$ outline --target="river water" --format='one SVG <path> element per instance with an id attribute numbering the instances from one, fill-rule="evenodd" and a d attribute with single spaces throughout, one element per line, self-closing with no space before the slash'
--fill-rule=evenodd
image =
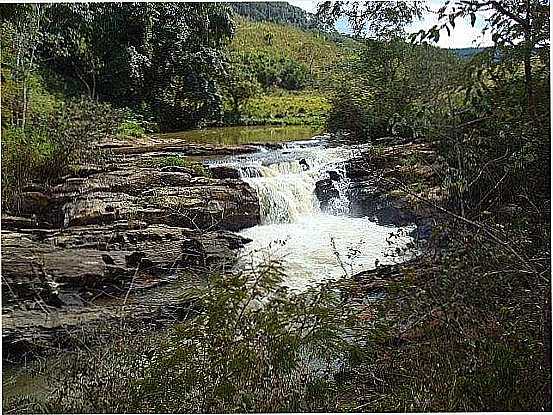
<path id="1" fill-rule="evenodd" d="M 260 200 L 261 224 L 244 230 L 239 234 L 252 240 L 242 252 L 240 266 L 244 268 L 257 268 L 262 262 L 278 261 L 287 274 L 283 284 L 292 289 L 301 290 L 321 282 L 355 274 L 375 267 L 377 263 L 386 264 L 402 261 L 406 258 L 396 254 L 398 248 L 403 248 L 412 239 L 408 234 L 413 228 L 409 227 L 399 228 L 391 226 L 381 226 L 367 218 L 351 217 L 349 210 L 349 182 L 345 173 L 345 161 L 353 156 L 354 149 L 347 147 L 330 147 L 324 135 L 307 140 L 284 143 L 283 148 L 211 161 L 210 164 L 223 164 L 237 169 L 243 179 L 255 189 Z M 317 181 L 333 178 L 332 184 L 337 194 L 322 208 L 315 192 Z"/>

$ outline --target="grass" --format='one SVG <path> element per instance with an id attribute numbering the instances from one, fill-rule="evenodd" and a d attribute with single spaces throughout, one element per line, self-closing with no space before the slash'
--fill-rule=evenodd
<path id="1" fill-rule="evenodd" d="M 117 136 L 122 138 L 123 137 L 131 137 L 140 138 L 145 136 L 145 131 L 143 127 L 139 123 L 135 121 L 123 121 L 118 127 L 117 132 Z"/>
<path id="2" fill-rule="evenodd" d="M 340 45 L 326 38 L 323 34 L 302 30 L 291 26 L 265 22 L 253 22 L 246 19 L 238 19 L 238 27 L 229 49 L 241 52 L 263 52 L 278 56 L 286 56 L 306 65 L 315 79 L 321 79 L 327 72 L 332 71 L 334 65 L 348 58 L 352 53 L 351 48 Z M 270 41 L 267 40 L 268 35 L 272 35 Z"/>
<path id="3" fill-rule="evenodd" d="M 184 157 L 176 156 L 166 156 L 153 159 L 149 163 L 149 167 L 160 168 L 173 166 L 186 168 L 192 171 L 195 175 L 200 176 L 207 177 L 211 177 L 211 172 L 204 166 L 200 163 L 188 160 Z"/>
<path id="4" fill-rule="evenodd" d="M 315 91 L 302 91 L 295 93 L 288 93 L 276 92 L 270 95 L 266 95 L 252 98 L 247 101 L 243 108 L 242 113 L 243 119 L 245 123 L 256 124 L 309 125 L 323 125 L 327 113 L 330 109 L 330 103 L 324 96 Z"/>

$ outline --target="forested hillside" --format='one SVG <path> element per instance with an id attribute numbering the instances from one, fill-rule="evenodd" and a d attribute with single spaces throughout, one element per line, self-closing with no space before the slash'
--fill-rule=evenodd
<path id="1" fill-rule="evenodd" d="M 314 124 L 322 125 L 328 108 L 332 76 L 341 70 L 339 65 L 355 56 L 358 45 L 353 41 L 348 41 L 338 44 L 323 33 L 315 31 L 305 31 L 289 25 L 266 22 L 258 22 L 238 18 L 236 33 L 228 49 L 232 69 L 233 81 L 229 90 L 230 103 L 229 108 L 235 117 L 240 116 L 243 122 L 257 123 Z"/>
<path id="2" fill-rule="evenodd" d="M 229 4 L 236 13 L 253 21 L 259 21 L 270 22 L 289 25 L 302 29 L 316 29 L 319 25 L 318 21 L 313 14 L 308 13 L 296 6 L 291 5 L 285 2 L 237 2 Z"/>

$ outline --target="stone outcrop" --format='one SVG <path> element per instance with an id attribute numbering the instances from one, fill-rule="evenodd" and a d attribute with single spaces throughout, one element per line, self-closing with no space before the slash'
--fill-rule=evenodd
<path id="1" fill-rule="evenodd" d="M 436 169 L 431 166 L 436 162 L 435 152 L 429 148 L 428 144 L 423 143 L 419 144 L 411 142 L 382 148 L 379 153 L 369 148 L 350 160 L 346 169 L 350 184 L 351 212 L 357 216 L 367 216 L 381 224 L 386 225 L 404 226 L 412 223 L 425 224 L 431 215 L 416 196 L 429 200 L 441 198 L 438 190 Z M 407 189 L 402 186 L 406 182 L 413 188 Z M 419 183 L 418 187 L 412 185 Z"/>
<path id="2" fill-rule="evenodd" d="M 102 148 L 110 148 L 110 158 L 105 165 L 79 166 L 75 174 L 50 187 L 30 186 L 21 195 L 21 216 L 2 216 L 3 345 L 10 350 L 20 350 L 23 343 L 30 344 L 38 340 L 61 342 L 60 336 L 86 323 L 96 326 L 104 321 L 125 316 L 136 319 L 156 319 L 181 301 L 174 296 L 176 281 L 189 287 L 191 278 L 200 283 L 208 273 L 227 271 L 235 264 L 239 249 L 250 241 L 231 232 L 259 224 L 259 202 L 254 190 L 230 171 L 203 176 L 207 170 L 194 168 L 194 164 L 174 166 L 151 161 L 166 155 L 218 155 L 246 153 L 258 150 L 253 146 L 221 147 L 172 142 L 104 143 Z M 168 294 L 161 297 L 153 293 L 159 287 L 167 287 Z"/>
<path id="3" fill-rule="evenodd" d="M 328 179 L 323 179 L 316 182 L 315 187 L 315 193 L 320 203 L 320 207 L 324 210 L 328 206 L 330 201 L 335 198 L 339 198 L 339 192 L 330 178 L 326 178 Z"/>
<path id="4" fill-rule="evenodd" d="M 47 293 L 50 300 L 56 294 L 73 294 L 80 297 L 84 293 L 108 291 L 113 287 L 126 287 L 132 278 L 158 283 L 168 276 L 193 270 L 210 271 L 227 269 L 236 261 L 236 250 L 244 246 L 248 240 L 227 231 L 202 232 L 194 230 L 163 225 L 147 225 L 143 223 L 131 223 L 122 221 L 106 226 L 71 227 L 63 230 L 15 231 L 3 231 L 2 236 L 4 300 L 15 303 L 22 299 L 31 299 L 41 293 Z"/>

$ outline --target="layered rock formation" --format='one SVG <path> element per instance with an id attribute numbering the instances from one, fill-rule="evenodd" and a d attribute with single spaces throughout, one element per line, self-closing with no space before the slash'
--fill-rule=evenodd
<path id="1" fill-rule="evenodd" d="M 85 323 L 95 325 L 110 318 L 124 315 L 139 319 L 151 318 L 179 303 L 171 293 L 154 299 L 147 293 L 152 287 L 171 286 L 178 280 L 178 290 L 184 285 L 201 282 L 202 277 L 213 272 L 224 272 L 235 264 L 238 250 L 249 241 L 230 232 L 259 224 L 259 204 L 255 191 L 247 184 L 236 178 L 215 178 L 202 176 L 204 170 L 166 163 L 151 163 L 160 157 L 171 156 L 170 160 L 176 160 L 184 154 L 221 155 L 253 151 L 250 146 L 232 148 L 184 143 L 156 143 L 140 142 L 113 146 L 109 162 L 102 166 L 82 166 L 76 174 L 49 188 L 30 186 L 21 195 L 21 216 L 2 216 L 2 231 L 3 345 L 10 352 L 28 350 L 31 344 L 42 341 L 49 342 Z"/>

